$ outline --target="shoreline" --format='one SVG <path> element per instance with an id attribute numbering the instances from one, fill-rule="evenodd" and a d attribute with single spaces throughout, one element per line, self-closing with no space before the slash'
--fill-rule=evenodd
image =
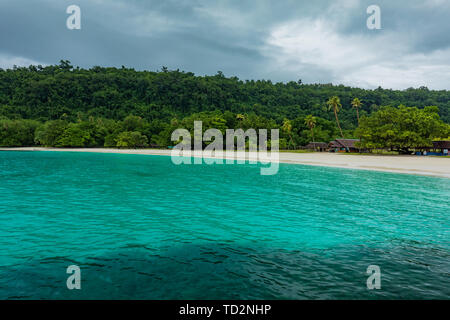
<path id="1" fill-rule="evenodd" d="M 299 153 L 279 152 L 279 162 L 284 163 L 326 167 L 332 167 L 350 169 L 364 170 L 396 173 L 450 178 L 450 159 L 447 157 L 436 157 L 414 156 L 362 155 L 353 155 L 330 153 Z M 19 147 L 15 148 L 0 148 L 0 151 L 42 151 L 75 152 L 107 153 L 124 154 L 150 155 L 171 156 L 171 150 L 151 149 L 123 149 L 101 148 L 74 148 L 68 149 L 37 147 Z M 221 157 L 211 157 L 226 159 L 226 155 Z"/>

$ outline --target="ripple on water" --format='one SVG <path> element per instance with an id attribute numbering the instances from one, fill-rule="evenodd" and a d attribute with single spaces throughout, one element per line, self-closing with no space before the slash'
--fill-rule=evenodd
<path id="1" fill-rule="evenodd" d="M 376 299 L 449 298 L 449 236 L 450 224 L 448 199 L 450 194 L 450 180 L 397 174 L 282 164 L 277 176 L 261 176 L 258 167 L 253 165 L 173 166 L 169 157 L 51 152 L 1 152 L 0 160 L 0 298 L 19 299 L 45 298 L 56 299 L 94 298 L 117 299 Z M 65 288 L 66 269 L 71 263 L 82 267 L 83 291 L 70 291 Z M 370 291 L 366 288 L 366 268 L 374 263 L 382 269 L 382 290 Z"/>

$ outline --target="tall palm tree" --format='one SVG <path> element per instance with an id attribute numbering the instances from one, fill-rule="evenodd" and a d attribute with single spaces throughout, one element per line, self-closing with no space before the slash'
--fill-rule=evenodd
<path id="1" fill-rule="evenodd" d="M 344 137 L 341 126 L 340 125 L 338 117 L 338 112 L 339 112 L 342 105 L 339 98 L 340 97 L 334 96 L 327 101 L 328 109 L 329 110 L 333 109 L 338 127 L 340 131 L 340 132 L 343 139 Z"/>
<path id="2" fill-rule="evenodd" d="M 290 141 L 289 146 L 291 143 L 291 141 L 294 145 L 294 149 L 295 148 L 295 144 L 293 143 L 292 132 L 292 125 L 290 120 L 286 119 L 283 121 L 282 130 L 290 137 Z"/>
<path id="3" fill-rule="evenodd" d="M 314 149 L 316 149 L 314 134 L 314 130 L 313 130 L 316 126 L 317 121 L 316 117 L 312 116 L 313 115 L 308 115 L 305 119 L 305 124 L 310 128 L 311 132 L 313 145 L 314 145 Z"/>
<path id="4" fill-rule="evenodd" d="M 358 125 L 358 127 L 360 122 L 359 113 L 359 109 L 362 105 L 362 103 L 358 98 L 354 98 L 351 104 L 354 109 L 356 109 L 357 115 Z"/>

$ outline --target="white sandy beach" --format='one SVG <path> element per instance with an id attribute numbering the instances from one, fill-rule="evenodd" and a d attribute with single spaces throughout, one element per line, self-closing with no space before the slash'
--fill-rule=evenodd
<path id="1" fill-rule="evenodd" d="M 443 177 L 450 178 L 450 158 L 446 157 L 402 156 L 361 155 L 352 155 L 329 153 L 291 153 L 281 152 L 279 155 L 279 162 L 286 163 L 345 168 L 399 173 Z M 171 150 L 141 149 L 130 149 L 86 148 L 61 149 L 53 148 L 29 147 L 22 147 L 20 148 L 0 148 L 0 151 L 60 151 L 83 152 L 106 153 L 133 154 L 171 156 Z"/>

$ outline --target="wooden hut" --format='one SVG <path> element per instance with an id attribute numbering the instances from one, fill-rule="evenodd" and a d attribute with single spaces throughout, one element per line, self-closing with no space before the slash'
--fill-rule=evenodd
<path id="1" fill-rule="evenodd" d="M 361 150 L 354 145 L 361 140 L 358 139 L 337 139 L 329 143 L 329 147 L 331 152 L 341 152 L 343 153 L 348 152 L 358 152 Z"/>
<path id="2" fill-rule="evenodd" d="M 328 144 L 324 142 L 310 142 L 309 144 L 304 147 L 304 149 L 311 150 L 316 150 L 322 152 L 328 150 Z"/>
<path id="3" fill-rule="evenodd" d="M 445 141 L 433 141 L 433 149 L 443 155 L 446 156 L 450 155 L 450 141 Z"/>

